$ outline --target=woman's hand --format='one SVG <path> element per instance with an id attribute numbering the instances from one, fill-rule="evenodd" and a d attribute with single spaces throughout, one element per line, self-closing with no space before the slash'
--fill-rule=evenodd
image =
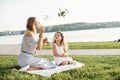
<path id="1" fill-rule="evenodd" d="M 43 26 L 40 28 L 40 33 L 38 34 L 42 36 L 45 31 L 45 28 Z"/>
<path id="2" fill-rule="evenodd" d="M 43 43 L 47 43 L 48 42 L 48 38 L 46 36 L 43 40 Z"/>

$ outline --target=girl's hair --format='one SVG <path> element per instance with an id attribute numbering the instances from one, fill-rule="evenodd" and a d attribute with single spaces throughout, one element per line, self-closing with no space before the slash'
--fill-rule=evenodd
<path id="1" fill-rule="evenodd" d="M 26 26 L 27 30 L 33 31 L 33 24 L 35 23 L 36 19 L 36 17 L 31 17 L 29 18 L 28 18 Z"/>
<path id="2" fill-rule="evenodd" d="M 64 45 L 64 37 L 62 33 L 61 32 L 56 32 L 54 36 L 53 44 L 54 43 L 56 42 L 55 37 L 56 34 L 59 33 L 60 34 L 62 38 L 60 42 L 61 45 Z"/>
<path id="3" fill-rule="evenodd" d="M 61 44 L 67 51 L 68 49 L 68 44 L 65 42 L 63 34 L 61 32 L 56 32 L 54 35 L 53 41 L 52 45 L 53 44 L 57 41 L 55 39 L 55 35 L 58 33 L 60 34 L 62 38 L 60 42 L 60 46 Z"/>

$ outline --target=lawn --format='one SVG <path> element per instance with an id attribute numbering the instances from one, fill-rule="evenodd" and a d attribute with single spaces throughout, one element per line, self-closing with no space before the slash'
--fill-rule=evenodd
<path id="1" fill-rule="evenodd" d="M 78 49 L 120 49 L 120 42 L 70 42 L 68 43 L 69 49 L 75 49 L 73 50 Z M 48 43 L 43 45 L 43 49 L 51 49 L 51 43 Z"/>
<path id="2" fill-rule="evenodd" d="M 81 68 L 74 69 L 62 72 L 63 73 L 54 74 L 50 77 L 45 77 L 38 75 L 31 74 L 24 72 L 20 72 L 12 69 L 15 68 L 19 69 L 19 67 L 17 63 L 17 61 L 18 57 L 16 56 L 0 56 L 0 80 L 120 80 L 120 56 L 70 56 L 75 60 L 76 60 L 85 64 L 85 66 Z M 51 56 L 43 56 L 41 57 L 47 58 L 51 60 L 54 58 Z M 39 57 L 41 56 L 36 56 Z"/>

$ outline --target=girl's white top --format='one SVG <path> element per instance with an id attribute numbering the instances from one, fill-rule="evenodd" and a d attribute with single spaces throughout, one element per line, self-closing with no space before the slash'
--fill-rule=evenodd
<path id="1" fill-rule="evenodd" d="M 62 55 L 64 52 L 63 46 L 57 46 L 55 42 L 54 44 L 55 46 L 58 54 Z"/>
<path id="2" fill-rule="evenodd" d="M 56 65 L 60 65 L 62 62 L 67 61 L 72 61 L 72 58 L 70 57 L 55 57 L 54 55 L 54 60 Z M 63 46 L 57 46 L 54 42 L 54 44 L 56 48 L 56 50 L 58 54 L 62 55 L 63 53 L 67 55 L 68 54 L 64 52 L 64 50 Z"/>

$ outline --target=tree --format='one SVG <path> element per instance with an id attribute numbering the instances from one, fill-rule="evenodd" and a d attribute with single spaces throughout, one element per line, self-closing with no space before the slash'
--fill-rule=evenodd
<path id="1" fill-rule="evenodd" d="M 60 19 L 61 17 L 64 18 L 69 12 L 67 9 L 59 9 L 58 16 Z M 67 35 L 67 42 L 68 42 L 67 27 L 64 27 L 64 25 L 63 26 L 66 31 L 66 35 Z M 65 23 L 64 24 L 65 24 Z"/>
<path id="2" fill-rule="evenodd" d="M 62 9 L 64 10 L 60 9 L 59 8 L 58 17 L 64 17 L 70 12 L 66 9 Z"/>

